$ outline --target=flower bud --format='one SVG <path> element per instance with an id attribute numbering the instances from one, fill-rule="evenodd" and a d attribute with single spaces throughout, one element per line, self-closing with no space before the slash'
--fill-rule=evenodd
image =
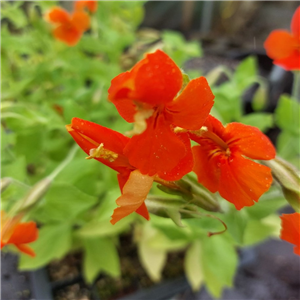
<path id="1" fill-rule="evenodd" d="M 23 211 L 27 209 L 42 199 L 48 190 L 50 186 L 52 181 L 50 178 L 46 177 L 37 183 L 29 190 L 27 194 L 21 201 L 16 203 L 16 210 L 19 211 Z"/>
<path id="2" fill-rule="evenodd" d="M 184 200 L 178 199 L 174 199 L 156 196 L 152 196 L 148 195 L 147 200 L 146 198 L 145 203 L 149 212 L 159 216 L 172 219 L 177 226 L 184 227 L 180 220 L 183 218 L 192 218 L 195 216 L 195 212 L 197 212 L 197 207 L 191 204 L 187 204 Z"/>
<path id="3" fill-rule="evenodd" d="M 190 179 L 186 177 L 176 183 L 180 186 L 188 186 L 188 190 L 189 190 L 192 196 L 191 200 L 188 202 L 195 205 L 205 210 L 209 211 L 216 212 L 220 211 L 220 208 L 216 195 L 207 190 L 207 189 L 197 182 L 195 182 Z"/>
<path id="4" fill-rule="evenodd" d="M 0 187 L 1 193 L 5 191 L 12 182 L 13 181 L 12 179 L 8 177 L 3 177 L 5 178 L 1 178 Z"/>
<path id="5" fill-rule="evenodd" d="M 264 164 L 271 168 L 273 177 L 278 183 L 281 187 L 284 195 L 286 199 L 289 203 L 295 210 L 295 211 L 300 212 L 300 172 L 292 165 L 283 159 L 276 156 L 276 158 L 272 160 L 268 161 L 264 161 Z"/>

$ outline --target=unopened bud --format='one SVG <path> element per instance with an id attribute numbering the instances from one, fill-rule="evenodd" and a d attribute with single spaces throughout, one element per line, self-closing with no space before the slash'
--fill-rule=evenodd
<path id="1" fill-rule="evenodd" d="M 161 217 L 167 218 L 171 218 L 177 226 L 183 227 L 181 220 L 183 218 L 193 218 L 197 211 L 197 207 L 193 205 L 187 204 L 184 200 L 178 199 L 174 199 L 156 196 L 151 196 L 149 195 L 145 201 L 145 203 L 149 212 Z"/>
<path id="2" fill-rule="evenodd" d="M 209 191 L 204 187 L 197 182 L 194 182 L 186 177 L 177 182 L 180 186 L 182 184 L 189 185 L 189 189 L 191 194 L 192 194 L 192 199 L 188 202 L 195 205 L 205 210 L 209 211 L 216 212 L 220 211 L 220 207 L 215 194 L 214 194 Z"/>
<path id="3" fill-rule="evenodd" d="M 5 178 L 1 178 L 0 187 L 1 193 L 5 191 L 10 184 L 11 184 L 13 180 L 12 179 L 8 177 L 3 177 Z"/>
<path id="4" fill-rule="evenodd" d="M 295 210 L 295 211 L 300 212 L 300 171 L 298 170 L 292 165 L 283 159 L 276 156 L 276 158 L 272 160 L 268 161 L 264 161 L 264 164 L 271 168 L 273 177 L 278 183 L 281 187 L 284 195 L 286 199 L 289 203 Z"/>
<path id="5" fill-rule="evenodd" d="M 17 211 L 23 211 L 27 209 L 39 201 L 42 200 L 48 190 L 50 186 L 52 181 L 50 178 L 46 177 L 37 183 L 30 189 L 25 197 L 19 202 L 17 202 L 18 208 L 17 206 Z"/>

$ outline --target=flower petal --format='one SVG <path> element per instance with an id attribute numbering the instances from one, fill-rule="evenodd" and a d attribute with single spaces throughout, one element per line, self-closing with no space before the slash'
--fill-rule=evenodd
<path id="1" fill-rule="evenodd" d="M 131 165 L 140 170 L 142 174 L 147 174 L 152 176 L 158 173 L 170 172 L 180 161 L 186 154 L 185 145 L 175 133 L 171 129 L 169 124 L 165 120 L 163 114 L 158 114 L 147 119 L 147 129 L 141 134 L 133 136 L 125 148 L 124 153 L 128 158 Z"/>
<path id="2" fill-rule="evenodd" d="M 214 97 L 208 84 L 206 79 L 204 77 L 200 77 L 190 81 L 180 95 L 172 102 L 167 104 L 166 110 L 167 112 L 167 118 L 169 118 L 171 123 L 176 126 L 191 130 L 199 130 L 208 116 L 214 102 Z"/>
<path id="3" fill-rule="evenodd" d="M 284 30 L 275 30 L 271 32 L 264 44 L 264 46 L 266 50 L 268 56 L 273 59 L 280 59 L 289 57 L 297 47 L 297 41 L 295 37 L 291 34 L 288 32 Z"/>
<path id="4" fill-rule="evenodd" d="M 153 177 L 146 175 L 142 175 L 138 170 L 134 170 L 130 175 L 128 180 L 123 188 L 123 193 L 116 201 L 117 205 L 120 206 L 115 209 L 110 222 L 114 224 L 123 218 L 127 216 L 133 212 L 137 211 L 147 218 L 145 211 L 145 207 L 141 207 L 149 192 L 152 186 L 153 181 Z"/>
<path id="5" fill-rule="evenodd" d="M 291 70 L 300 70 L 300 52 L 299 48 L 298 50 L 296 49 L 291 55 L 285 58 L 279 59 L 274 60 L 273 63 L 280 66 L 286 70 L 288 71 Z M 299 46 L 300 48 L 300 44 L 299 42 Z"/>
<path id="6" fill-rule="evenodd" d="M 62 24 L 53 30 L 53 33 L 54 37 L 66 43 L 67 45 L 72 46 L 76 45 L 77 43 L 80 39 L 82 35 L 82 32 L 78 31 L 75 27 L 71 27 L 67 24 Z"/>
<path id="7" fill-rule="evenodd" d="M 194 165 L 193 170 L 196 174 L 199 182 L 209 190 L 214 193 L 214 192 L 218 191 L 219 182 L 220 174 L 220 169 L 219 156 L 215 155 L 211 156 L 205 148 L 201 146 L 193 146 L 192 150 L 194 158 Z"/>
<path id="8" fill-rule="evenodd" d="M 125 172 L 129 169 L 132 169 L 132 167 L 129 163 L 127 158 L 123 154 L 123 150 L 126 145 L 130 139 L 115 131 L 92 122 L 87 121 L 77 118 L 73 118 L 71 124 L 66 126 L 68 131 L 71 135 L 77 144 L 89 155 L 91 149 L 96 148 L 102 143 L 104 148 L 118 154 L 118 157 L 114 161 L 110 161 L 106 159 L 100 158 L 94 158 L 97 160 L 111 168 L 121 173 Z"/>
<path id="9" fill-rule="evenodd" d="M 300 5 L 295 12 L 292 19 L 291 24 L 291 30 L 294 35 L 299 38 L 300 36 Z"/>
<path id="10" fill-rule="evenodd" d="M 93 1 L 91 0 L 89 1 L 76 1 L 75 4 L 75 10 L 83 10 L 86 6 L 91 13 L 95 13 L 97 9 L 97 1 Z"/>
<path id="11" fill-rule="evenodd" d="M 71 21 L 71 22 L 75 28 L 79 31 L 83 32 L 87 30 L 90 26 L 90 17 L 85 12 L 81 11 L 75 11 L 72 16 Z"/>
<path id="12" fill-rule="evenodd" d="M 135 212 L 142 216 L 143 217 L 147 220 L 150 220 L 150 218 L 148 210 L 146 204 L 145 206 L 145 202 L 143 202 L 143 203 Z"/>
<path id="13" fill-rule="evenodd" d="M 51 11 L 50 10 L 46 16 L 49 21 L 55 23 L 59 23 L 61 24 L 66 23 L 70 21 L 70 16 L 67 11 L 66 11 L 63 9 L 58 7 L 54 7 Z"/>
<path id="14" fill-rule="evenodd" d="M 7 244 L 13 244 L 18 245 L 23 244 L 30 243 L 36 240 L 38 236 L 38 230 L 35 222 L 31 221 L 32 222 L 20 223 L 18 224 L 15 229 L 11 236 L 7 242 Z"/>
<path id="15" fill-rule="evenodd" d="M 133 87 L 133 81 L 131 72 L 125 72 L 120 74 L 113 79 L 112 79 L 110 88 L 108 89 L 109 99 L 116 107 L 119 113 L 126 121 L 130 123 L 134 122 L 134 115 L 136 112 L 136 107 L 133 102 L 129 95 Z"/>
<path id="16" fill-rule="evenodd" d="M 28 245 L 22 244 L 18 244 L 20 245 L 15 245 L 20 251 L 32 257 L 35 257 L 35 253 Z"/>
<path id="17" fill-rule="evenodd" d="M 186 154 L 172 170 L 168 172 L 158 172 L 158 176 L 163 179 L 169 181 L 176 181 L 182 178 L 183 176 L 192 171 L 194 163 L 190 140 L 188 134 L 184 133 L 178 133 L 176 134 L 184 144 L 186 149 Z"/>
<path id="18" fill-rule="evenodd" d="M 296 213 L 290 214 L 284 214 L 280 216 L 281 220 L 281 231 L 280 238 L 286 241 L 295 245 L 294 252 L 296 254 L 300 255 L 300 214 L 295 212 Z"/>
<path id="19" fill-rule="evenodd" d="M 135 76 L 134 84 L 135 86 L 131 96 L 131 98 L 139 102 L 147 103 L 152 105 L 163 104 L 172 101 L 181 88 L 183 80 L 181 71 L 168 55 L 158 49 L 156 52 L 149 54 L 137 65 L 132 70 L 132 72 Z"/>
<path id="20" fill-rule="evenodd" d="M 273 145 L 266 135 L 265 135 L 256 127 L 233 122 L 227 125 L 225 129 L 225 136 L 224 134 L 225 141 L 228 145 L 231 151 L 239 151 L 244 155 L 250 158 L 254 159 L 258 159 L 269 160 L 275 158 L 276 151 Z"/>
<path id="21" fill-rule="evenodd" d="M 246 159 L 239 155 L 233 155 L 228 159 L 221 161 L 221 171 L 219 188 L 219 192 L 222 197 L 235 205 L 236 209 L 239 210 L 245 206 L 252 206 L 255 200 L 257 202 L 261 195 L 270 188 L 272 181 L 271 169 L 267 167 Z"/>

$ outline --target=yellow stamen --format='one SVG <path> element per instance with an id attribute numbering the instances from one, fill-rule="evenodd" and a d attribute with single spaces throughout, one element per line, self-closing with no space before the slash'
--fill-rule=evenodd
<path id="1" fill-rule="evenodd" d="M 126 133 L 127 136 L 131 136 L 133 135 L 140 134 L 145 131 L 147 127 L 147 123 L 146 120 L 153 115 L 154 110 L 152 109 L 141 109 L 143 110 L 139 110 L 134 116 L 134 125 L 133 129 L 127 132 Z"/>
<path id="2" fill-rule="evenodd" d="M 86 159 L 99 158 L 105 159 L 109 161 L 109 162 L 113 162 L 118 158 L 118 154 L 114 152 L 104 148 L 104 146 L 102 142 L 97 148 L 94 148 L 90 149 L 89 155 Z"/>

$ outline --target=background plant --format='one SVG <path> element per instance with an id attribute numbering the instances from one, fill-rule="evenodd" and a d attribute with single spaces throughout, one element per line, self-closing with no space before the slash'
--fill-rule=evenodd
<path id="1" fill-rule="evenodd" d="M 1 105 L 2 121 L 2 137 L 1 150 L 2 178 L 11 178 L 9 186 L 2 194 L 2 209 L 9 210 L 24 199 L 33 186 L 45 178 L 51 178 L 51 185 L 44 188 L 46 193 L 33 203 L 27 218 L 36 220 L 40 226 L 39 238 L 32 246 L 37 254 L 34 259 L 21 255 L 20 270 L 34 269 L 45 265 L 54 259 L 63 258 L 68 252 L 81 250 L 84 254 L 83 267 L 86 280 L 91 283 L 101 271 L 111 276 L 121 276 L 118 252 L 118 238 L 120 234 L 133 228 L 141 262 L 153 281 L 160 281 L 168 252 L 185 251 L 185 271 L 193 288 L 198 289 L 204 281 L 212 295 L 220 296 L 223 286 L 231 286 L 238 262 L 237 247 L 253 245 L 270 236 L 278 236 L 280 223 L 276 211 L 287 203 L 280 190 L 274 186 L 253 206 L 238 212 L 232 205 L 218 198 L 223 213 L 210 213 L 226 222 L 229 230 L 224 234 L 208 238 L 207 231 L 220 231 L 220 223 L 211 218 L 192 219 L 182 220 L 183 228 L 179 227 L 171 220 L 151 215 L 151 222 L 145 222 L 133 214 L 114 226 L 109 223 L 110 216 L 120 192 L 114 173 L 94 160 L 85 161 L 83 153 L 73 148 L 73 142 L 64 127 L 74 116 L 101 124 L 124 133 L 131 127 L 119 117 L 115 108 L 107 100 L 107 91 L 111 79 L 132 65 L 141 58 L 143 53 L 156 47 L 162 47 L 181 68 L 189 58 L 201 55 L 201 48 L 197 42 L 187 43 L 179 33 L 168 31 L 161 33 L 135 31 L 143 18 L 143 2 L 100 2 L 96 14 L 92 16 L 92 26 L 76 46 L 71 48 L 52 38 L 50 26 L 42 17 L 56 2 L 50 1 L 28 3 L 20 2 L 2 2 L 2 101 Z M 298 147 L 287 147 L 292 143 L 296 146 L 299 140 L 299 123 L 299 104 L 288 96 L 282 96 L 275 114 L 264 112 L 266 82 L 258 76 L 256 61 L 253 56 L 243 61 L 234 73 L 222 67 L 209 73 L 207 77 L 216 96 L 214 114 L 225 123 L 235 121 L 256 126 L 265 131 L 277 124 L 282 130 L 278 143 L 279 154 L 294 164 L 298 161 Z M 255 113 L 244 115 L 241 99 L 244 93 L 254 82 L 260 85 L 254 103 Z M 219 86 L 215 84 L 220 72 L 225 72 L 229 80 Z M 175 198 L 154 187 L 152 194 L 157 197 Z M 191 77 L 195 76 L 192 71 L 186 71 Z"/>

